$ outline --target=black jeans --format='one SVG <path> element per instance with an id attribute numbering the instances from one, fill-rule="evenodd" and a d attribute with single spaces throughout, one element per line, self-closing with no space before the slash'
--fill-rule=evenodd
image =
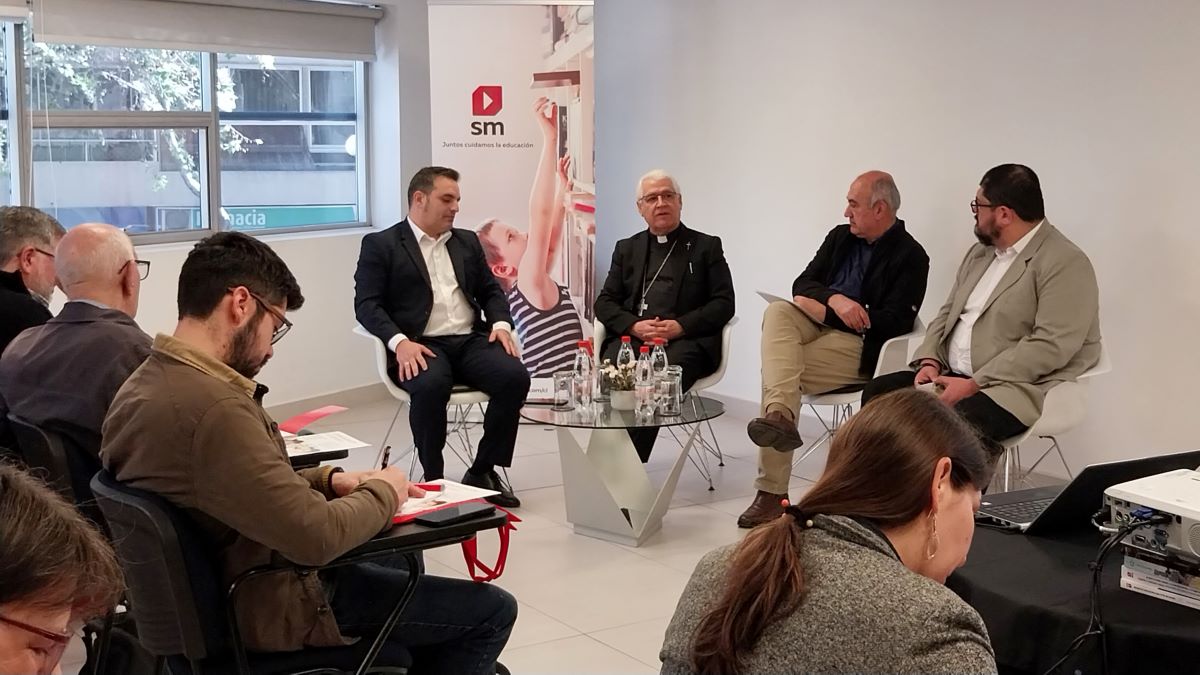
<path id="1" fill-rule="evenodd" d="M 407 649 L 413 657 L 412 675 L 453 673 L 467 675 L 494 675 L 496 661 L 507 642 L 517 616 L 517 602 L 511 594 L 491 584 L 439 577 L 422 574 L 414 594 L 389 639 Z M 341 631 L 346 635 L 372 639 L 393 609 L 407 582 L 409 572 L 401 567 L 388 564 L 364 563 L 340 568 L 333 577 L 333 593 L 330 605 Z"/>
<path id="2" fill-rule="evenodd" d="M 400 382 L 393 371 L 390 376 L 412 397 L 409 420 L 425 480 L 444 478 L 443 448 L 446 440 L 447 406 L 454 384 L 463 384 L 490 396 L 483 423 L 483 431 L 472 472 L 478 474 L 490 470 L 495 466 L 510 467 L 518 430 L 520 409 L 524 404 L 530 384 L 529 373 L 519 358 L 508 355 L 499 342 L 489 342 L 486 335 L 474 333 L 468 335 L 418 338 L 419 342 L 435 353 L 437 358 L 425 357 L 429 367 L 411 380 Z"/>
<path id="3" fill-rule="evenodd" d="M 689 391 L 696 381 L 716 371 L 717 366 L 703 349 L 692 340 L 683 338 L 670 342 L 666 347 L 668 364 L 682 367 L 681 388 L 683 392 Z M 628 432 L 642 463 L 648 462 L 658 433 L 659 427 L 630 428 Z M 601 358 L 615 362 L 620 345 L 620 341 L 614 341 L 605 351 Z M 634 338 L 633 343 L 636 354 L 641 342 Z"/>
<path id="4" fill-rule="evenodd" d="M 982 391 L 958 402 L 955 406 L 956 411 L 976 429 L 990 454 L 995 458 L 1003 452 L 1002 441 L 1025 432 L 1027 426 L 1005 409 L 996 403 Z M 914 386 L 916 373 L 910 369 L 881 376 L 870 381 L 866 386 L 862 395 L 862 402 L 864 406 L 873 398 L 897 390 Z M 951 372 L 950 377 L 966 377 Z"/>

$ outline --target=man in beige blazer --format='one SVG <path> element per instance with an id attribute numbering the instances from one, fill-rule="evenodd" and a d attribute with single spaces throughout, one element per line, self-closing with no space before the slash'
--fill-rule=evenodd
<path id="1" fill-rule="evenodd" d="M 1046 392 L 1058 382 L 1074 380 L 1099 360 L 1100 346 L 1097 281 L 1088 256 L 1046 220 L 1039 179 L 1029 167 L 1004 163 L 986 172 L 971 204 L 979 244 L 972 246 L 961 263 L 947 302 L 929 326 L 924 340 L 908 370 L 882 376 L 869 383 L 863 393 L 864 406 L 875 396 L 903 387 L 932 384 L 943 402 L 954 407 L 977 428 L 995 457 L 1002 453 L 1002 441 L 1023 432 L 1040 417 Z"/>

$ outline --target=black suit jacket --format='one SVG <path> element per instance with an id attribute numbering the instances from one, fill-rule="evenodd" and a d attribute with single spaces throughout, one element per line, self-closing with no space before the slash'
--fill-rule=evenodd
<path id="1" fill-rule="evenodd" d="M 673 316 L 663 317 L 677 319 L 684 331 L 683 339 L 694 340 L 716 364 L 721 359 L 721 331 L 735 313 L 735 296 L 731 273 L 724 255 L 720 238 L 694 231 L 680 223 L 676 249 L 665 264 L 672 268 L 677 283 L 678 293 Z M 605 342 L 598 353 L 602 353 L 609 344 L 630 333 L 631 326 L 641 319 L 634 310 L 642 289 L 650 237 L 648 229 L 617 242 L 607 278 L 595 302 L 595 315 L 604 325 L 607 333 Z"/>
<path id="2" fill-rule="evenodd" d="M 0 272 L 0 355 L 17 335 L 28 328 L 44 324 L 53 316 L 50 311 L 33 297 L 26 288 L 19 272 Z"/>
<path id="3" fill-rule="evenodd" d="M 355 312 L 358 323 L 385 343 L 400 332 L 418 342 L 423 335 L 433 307 L 433 291 L 429 273 L 416 238 L 408 221 L 404 220 L 384 231 L 366 235 L 363 239 L 355 279 Z M 475 232 L 454 228 L 447 243 L 447 249 L 460 288 L 477 312 L 474 331 L 487 333 L 497 321 L 513 323 L 505 294 L 486 263 L 482 247 Z"/>
<path id="4" fill-rule="evenodd" d="M 898 221 L 877 241 L 862 283 L 862 302 L 869 316 L 871 326 L 865 335 L 859 372 L 868 375 L 873 374 L 883 342 L 911 331 L 925 294 L 930 261 L 923 248 L 907 231 L 902 220 Z M 828 305 L 829 298 L 838 292 L 828 288 L 856 239 L 848 223 L 832 228 L 809 265 L 793 284 L 793 294 L 811 298 L 827 305 L 825 324 L 835 329 L 852 332 Z"/>
<path id="5" fill-rule="evenodd" d="M 7 414 L 11 412 L 38 426 L 53 430 L 86 455 L 98 460 L 102 424 L 114 397 L 127 378 L 149 355 L 152 341 L 127 314 L 115 309 L 104 309 L 82 302 L 68 302 L 58 315 L 43 325 L 25 331 L 12 341 L 0 360 L 0 417 L 7 427 Z"/>

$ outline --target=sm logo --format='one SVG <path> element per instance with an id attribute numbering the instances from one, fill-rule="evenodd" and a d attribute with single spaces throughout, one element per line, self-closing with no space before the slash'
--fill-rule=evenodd
<path id="1" fill-rule="evenodd" d="M 491 117 L 496 115 L 503 109 L 503 96 L 502 87 L 498 85 L 479 85 L 472 94 L 472 114 L 477 117 Z M 504 135 L 504 123 L 497 121 L 475 121 L 470 124 L 472 136 Z"/>

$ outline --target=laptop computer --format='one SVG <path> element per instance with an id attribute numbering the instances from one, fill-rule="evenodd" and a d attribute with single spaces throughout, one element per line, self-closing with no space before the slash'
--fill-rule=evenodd
<path id="1" fill-rule="evenodd" d="M 1200 449 L 1166 455 L 1093 464 L 1086 467 L 1066 485 L 1012 491 L 1003 493 L 984 495 L 976 519 L 981 522 L 1017 529 L 1028 534 L 1042 535 L 1090 527 L 1090 517 L 1102 506 L 1104 490 L 1115 484 L 1179 469 L 1193 469 L 1200 466 Z"/>

